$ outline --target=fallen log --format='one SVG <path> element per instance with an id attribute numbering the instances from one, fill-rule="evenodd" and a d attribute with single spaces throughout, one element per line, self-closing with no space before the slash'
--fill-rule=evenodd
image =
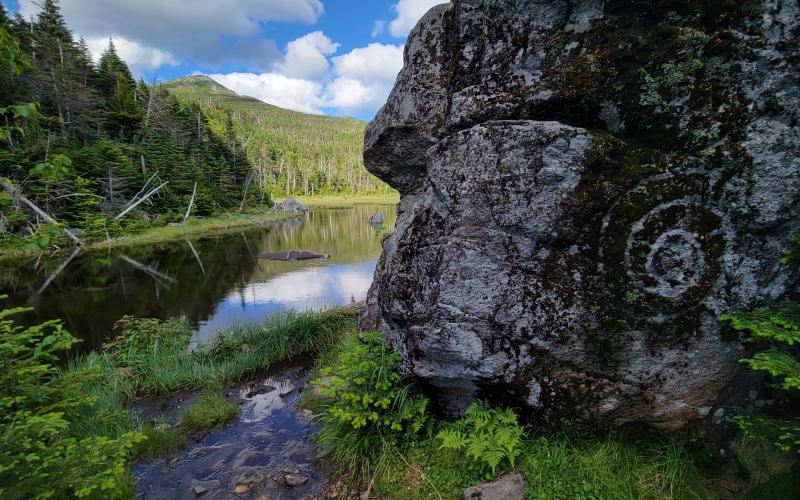
<path id="1" fill-rule="evenodd" d="M 330 256 L 329 254 L 322 254 L 306 250 L 287 250 L 289 251 L 263 253 L 258 255 L 259 258 L 268 260 L 285 261 L 311 260 L 316 259 L 328 260 Z"/>
<path id="2" fill-rule="evenodd" d="M 0 182 L 0 186 L 13 197 L 24 204 L 48 223 L 55 225 L 60 225 L 57 221 L 43 210 L 41 209 L 25 196 L 18 191 L 9 183 Z M 68 228 L 62 228 L 63 233 L 78 246 L 83 246 L 84 242 L 80 239 Z"/>

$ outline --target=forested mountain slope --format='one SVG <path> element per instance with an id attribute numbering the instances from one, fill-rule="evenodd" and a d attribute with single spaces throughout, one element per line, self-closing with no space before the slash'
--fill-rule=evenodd
<path id="1" fill-rule="evenodd" d="M 206 76 L 193 76 L 166 82 L 160 86 L 181 98 L 182 102 L 198 104 L 209 118 L 213 131 L 231 138 L 231 144 L 237 143 L 243 145 L 264 189 L 278 195 L 357 193 L 384 193 L 391 189 L 364 169 L 362 156 L 363 136 L 366 123 L 355 119 L 306 114 L 280 108 L 249 97 L 239 95 Z"/>
<path id="2" fill-rule="evenodd" d="M 206 215 L 240 207 L 246 186 L 253 185 L 247 201 L 250 205 L 269 204 L 268 193 L 259 192 L 255 183 L 253 169 L 233 137 L 219 134 L 199 105 L 172 96 L 166 89 L 135 82 L 127 65 L 118 56 L 112 41 L 98 63 L 93 63 L 85 42 L 74 38 L 61 15 L 56 1 L 46 0 L 39 16 L 31 22 L 19 18 L 12 21 L 0 5 L 0 32 L 2 55 L 0 62 L 0 180 L 5 187 L 0 192 L 0 243 L 7 245 L 21 242 L 47 247 L 60 232 L 56 224 L 41 224 L 48 218 L 31 210 L 28 201 L 56 219 L 60 225 L 79 229 L 86 238 L 106 238 L 135 231 L 140 228 L 180 220 L 194 198 L 193 214 Z M 140 200 L 145 200 L 133 210 L 125 211 Z"/>

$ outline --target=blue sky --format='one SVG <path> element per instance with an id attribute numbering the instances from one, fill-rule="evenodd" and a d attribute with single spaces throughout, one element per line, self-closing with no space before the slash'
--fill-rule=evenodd
<path id="1" fill-rule="evenodd" d="M 430 7 L 445 0 L 86 0 L 60 0 L 62 12 L 74 34 L 85 37 L 95 57 L 102 51 L 109 37 L 113 37 L 119 53 L 137 74 L 149 81 L 162 80 L 201 73 L 242 94 L 253 96 L 275 105 L 306 112 L 359 117 L 370 120 L 385 100 L 402 65 L 402 48 L 409 30 Z M 7 10 L 29 16 L 38 11 L 37 0 L 2 0 Z"/>

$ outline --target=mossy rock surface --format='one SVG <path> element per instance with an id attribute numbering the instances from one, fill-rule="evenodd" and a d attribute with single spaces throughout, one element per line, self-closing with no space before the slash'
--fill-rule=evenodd
<path id="1" fill-rule="evenodd" d="M 364 159 L 368 169 L 400 191 L 402 198 L 395 232 L 387 238 L 361 328 L 383 330 L 403 357 L 403 369 L 425 382 L 437 405 L 456 414 L 477 396 L 519 406 L 525 416 L 540 422 L 582 421 L 601 426 L 640 423 L 671 430 L 718 411 L 718 394 L 738 372 L 745 346 L 720 328 L 719 314 L 785 298 L 799 278 L 778 264 L 787 236 L 800 230 L 800 94 L 797 9 L 789 2 L 677 2 L 478 0 L 435 6 L 412 31 L 406 46 L 406 63 L 384 108 L 367 128 Z"/>

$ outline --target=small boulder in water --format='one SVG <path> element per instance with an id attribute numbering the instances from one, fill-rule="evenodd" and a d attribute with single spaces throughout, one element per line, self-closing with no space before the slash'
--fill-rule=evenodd
<path id="1" fill-rule="evenodd" d="M 371 225 L 380 226 L 384 224 L 384 218 L 381 212 L 375 212 L 377 213 L 373 214 L 369 220 L 369 224 Z"/>
<path id="2" fill-rule="evenodd" d="M 304 213 L 308 212 L 308 208 L 302 205 L 297 199 L 293 198 L 289 198 L 277 204 L 273 208 L 273 212 L 277 212 Z"/>

